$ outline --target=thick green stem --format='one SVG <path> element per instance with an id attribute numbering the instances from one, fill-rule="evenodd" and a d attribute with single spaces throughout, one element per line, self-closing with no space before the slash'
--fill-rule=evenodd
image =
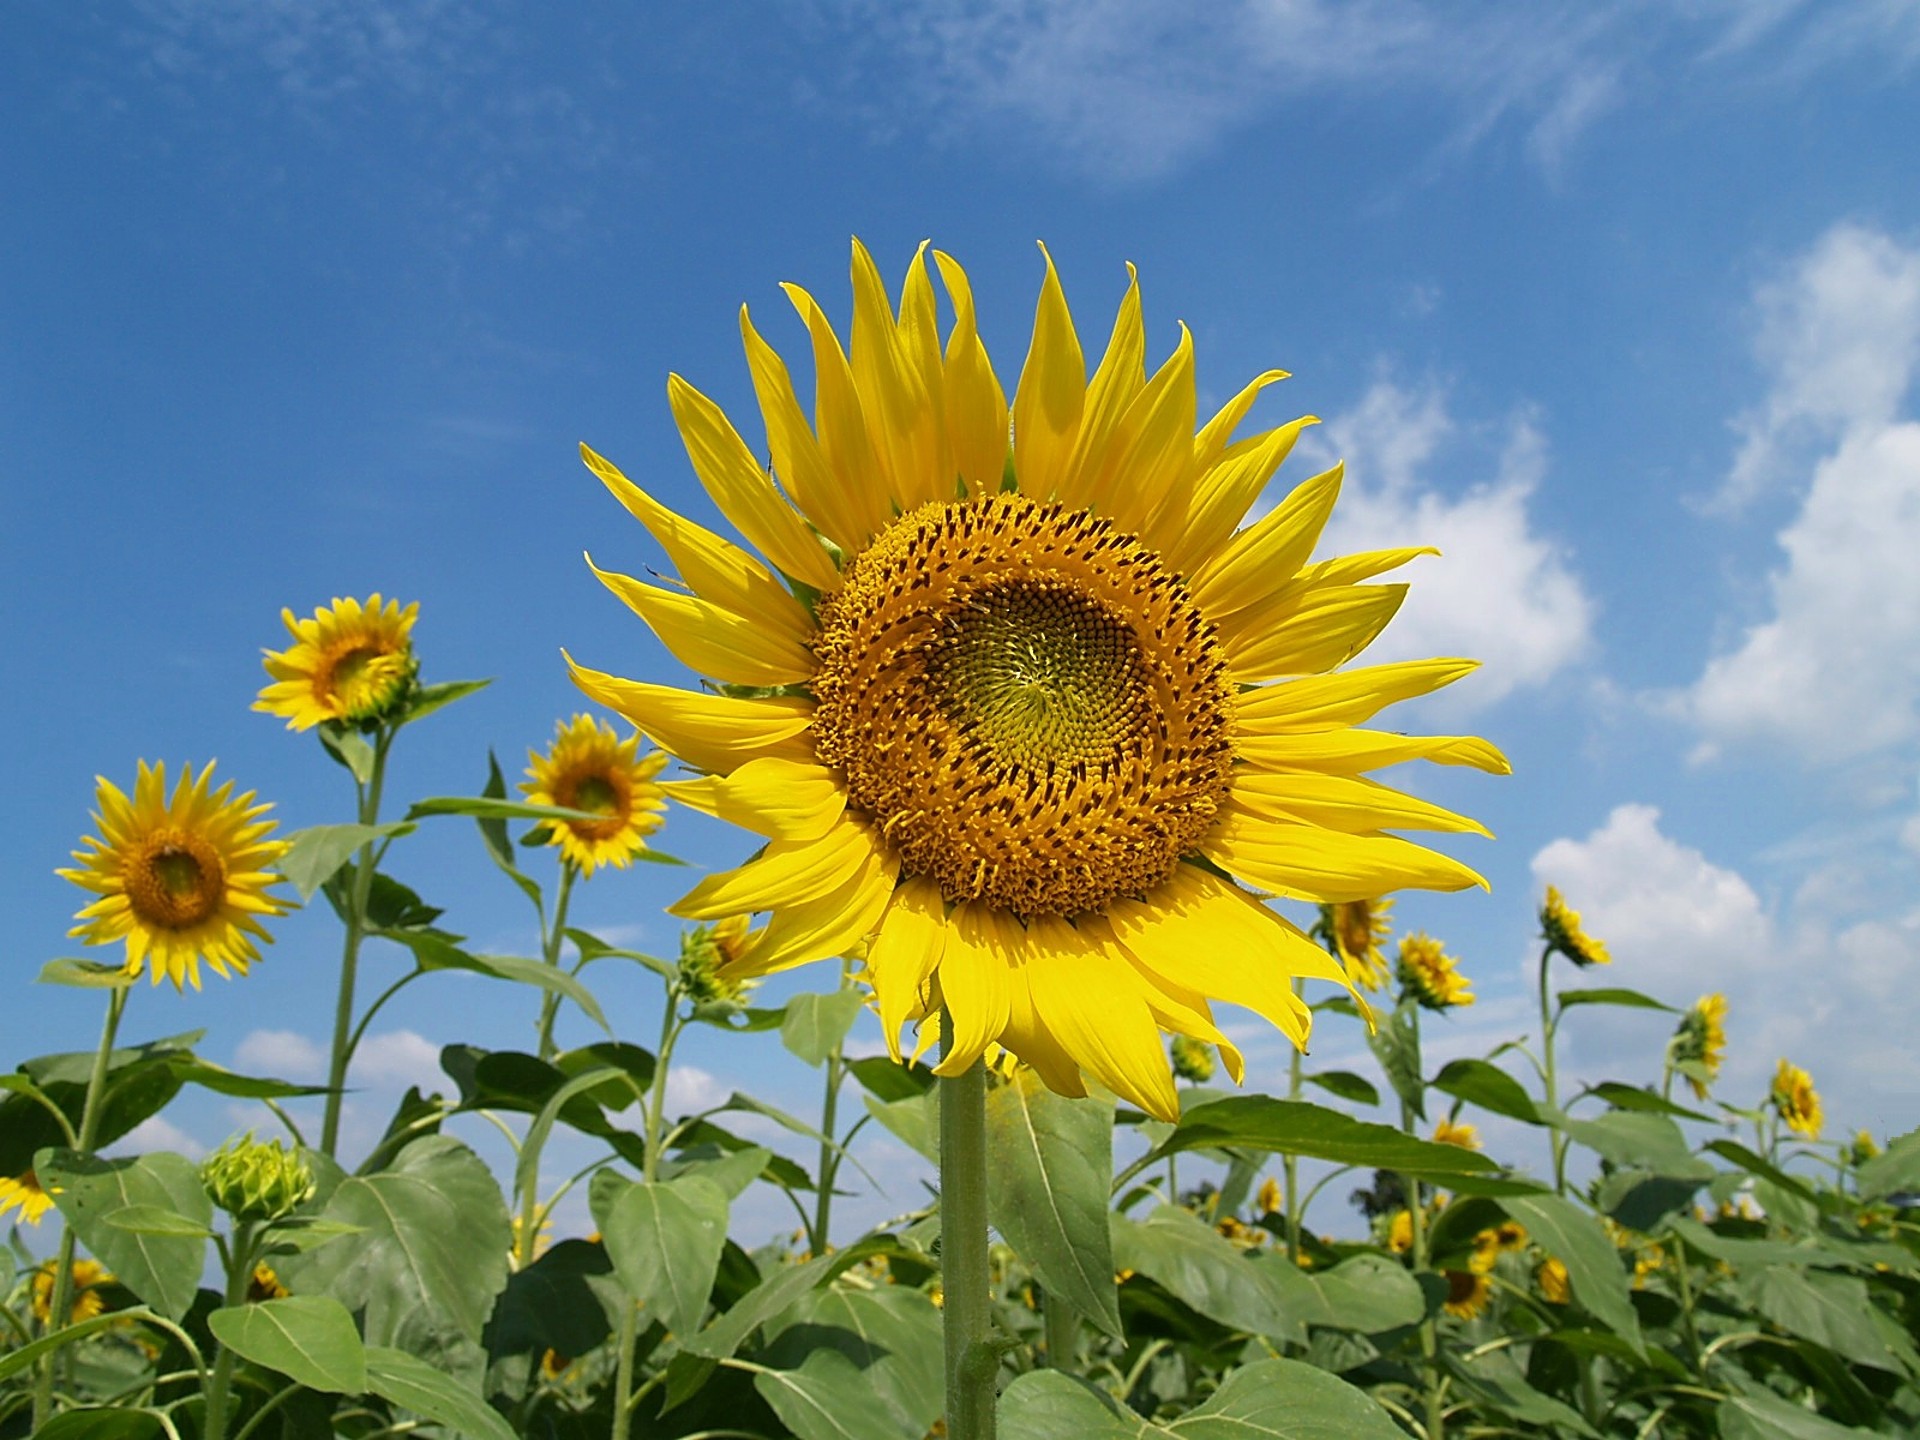
<path id="1" fill-rule="evenodd" d="M 1283 1166 L 1289 1259 L 1298 1267 L 1302 1252 L 1302 1223 L 1298 1175 L 1298 1157 L 1290 1151 L 1283 1156 Z M 1303 1051 L 1295 1044 L 1290 1053 L 1288 1101 L 1299 1101 L 1303 1083 Z M 1295 997 L 1302 996 L 1304 982 L 1296 976 L 1291 983 Z"/>
<path id="2" fill-rule="evenodd" d="M 1541 1064 L 1545 1103 L 1549 1110 L 1557 1113 L 1558 1101 L 1555 1050 L 1557 1023 L 1553 1013 L 1549 977 L 1553 948 L 1545 947 L 1540 957 L 1538 983 L 1539 1005 L 1542 1027 L 1542 1051 Z M 1556 1192 L 1564 1196 L 1566 1189 L 1565 1175 L 1566 1135 L 1557 1127 L 1550 1132 L 1549 1141 L 1552 1158 Z"/>
<path id="3" fill-rule="evenodd" d="M 578 871 L 571 862 L 563 862 L 554 905 L 554 913 L 549 931 L 543 938 L 543 959 L 549 967 L 558 968 L 564 943 L 566 918 L 571 894 Z M 557 991 L 544 991 L 538 1027 L 538 1056 L 544 1061 L 551 1061 L 556 1049 L 553 1039 L 553 1030 L 561 998 Z"/>
<path id="4" fill-rule="evenodd" d="M 613 1401 L 612 1440 L 629 1440 L 632 1420 L 632 1397 L 637 1337 L 637 1304 L 629 1298 L 623 1301 L 618 1341 L 618 1356 Z"/>
<path id="5" fill-rule="evenodd" d="M 367 907 L 375 871 L 375 842 L 371 839 L 358 851 L 348 905 L 320 1150 L 331 1159 L 336 1152 L 347 1072 L 354 1048 L 354 1002 L 359 952 L 366 928 Z M 377 736 L 369 781 L 359 789 L 358 820 L 364 826 L 377 825 L 386 758 L 394 732 L 384 727 Z"/>
<path id="6" fill-rule="evenodd" d="M 83 1154 L 91 1153 L 97 1137 L 111 1055 L 130 987 L 122 986 L 112 991 L 89 1078 L 75 1150 Z M 73 1297 L 72 1274 L 76 1237 L 71 1224 L 67 1222 L 57 1251 L 46 1331 L 49 1335 L 67 1326 Z M 42 1361 L 36 1385 L 33 1406 L 33 1433 L 37 1433 L 51 1417 L 56 1366 L 62 1352 L 54 1351 Z"/>
<path id="7" fill-rule="evenodd" d="M 232 1348 L 222 1345 L 217 1354 L 207 1392 L 205 1418 L 202 1430 L 202 1440 L 225 1440 L 228 1403 L 236 1357 Z M 250 1222 L 237 1222 L 232 1237 L 224 1304 L 230 1308 L 245 1303 L 253 1267 L 255 1227 Z"/>
<path id="8" fill-rule="evenodd" d="M 949 1440 L 994 1440 L 996 1433 L 996 1384 L 998 1357 L 989 1339 L 991 1294 L 988 1243 L 985 1103 L 986 1080 L 984 1063 L 977 1059 L 963 1074 L 942 1078 L 940 1089 L 940 1204 L 947 1433 Z M 943 1016 L 944 1051 L 951 1042 L 951 1019 Z"/>
<path id="9" fill-rule="evenodd" d="M 645 1147 L 643 1179 L 650 1183 L 655 1179 L 662 1146 L 665 1096 L 671 1057 L 679 1032 L 679 990 L 670 987 L 648 1100 L 644 1135 Z"/>
<path id="10" fill-rule="evenodd" d="M 837 1120 L 837 1096 L 846 1076 L 843 1039 L 833 1045 L 827 1055 L 821 1125 L 815 1213 L 810 1226 L 810 1249 L 815 1256 L 827 1253 L 830 1247 L 830 1222 L 833 1196 L 840 1156 L 834 1133 Z M 853 962 L 843 959 L 841 981 L 842 989 L 850 985 Z"/>
<path id="11" fill-rule="evenodd" d="M 1419 1337 L 1424 1373 L 1425 1428 L 1427 1440 L 1444 1440 L 1445 1418 L 1443 1376 L 1440 1368 L 1437 1318 L 1429 1313 L 1420 1322 Z M 1415 1277 L 1426 1273 L 1430 1262 L 1429 1241 L 1424 1200 L 1419 1179 L 1410 1175 L 1402 1175 L 1401 1182 L 1408 1209 L 1410 1228 L 1410 1254 Z M 1409 1135 L 1417 1135 L 1416 1118 L 1412 1106 L 1403 1099 L 1401 1103 L 1401 1125 Z M 1414 1053 L 1419 1054 L 1418 1035 L 1419 1016 L 1416 1009 L 1413 1014 Z"/>

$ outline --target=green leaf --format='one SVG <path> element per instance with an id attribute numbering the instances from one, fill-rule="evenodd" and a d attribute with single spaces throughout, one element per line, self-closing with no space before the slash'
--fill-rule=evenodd
<path id="1" fill-rule="evenodd" d="M 1497 1170 L 1495 1163 L 1482 1154 L 1457 1146 L 1418 1139 L 1396 1128 L 1360 1120 L 1336 1110 L 1306 1102 L 1283 1100 L 1248 1094 L 1210 1102 L 1185 1113 L 1172 1135 L 1155 1150 L 1153 1159 L 1195 1148 L 1246 1148 L 1329 1160 L 1337 1163 L 1386 1169 L 1423 1177 L 1467 1177 Z"/>
<path id="2" fill-rule="evenodd" d="M 179 1320 L 195 1302 L 206 1251 L 205 1232 L 211 1227 L 212 1209 L 195 1164 L 180 1155 L 163 1152 L 131 1159 L 108 1160 L 64 1150 L 45 1150 L 35 1158 L 34 1169 L 80 1241 L 131 1291 L 168 1319 Z M 110 1217 L 130 1207 L 167 1210 L 200 1227 L 200 1236 L 140 1233 L 115 1227 Z"/>
<path id="3" fill-rule="evenodd" d="M 422 969 L 430 971 L 456 969 L 547 989 L 573 1001 L 590 1020 L 611 1035 L 612 1029 L 592 992 L 577 977 L 558 967 L 527 957 L 472 954 L 452 942 L 444 933 L 428 930 L 379 931 L 375 933 L 409 948 Z"/>
<path id="4" fill-rule="evenodd" d="M 1123 1420 L 1114 1401 L 1090 1384 L 1055 1369 L 1031 1371 L 1015 1379 L 1000 1398 L 999 1414 L 1001 1433 L 1024 1440 L 1165 1440 L 1171 1432 L 1131 1414 Z"/>
<path id="5" fill-rule="evenodd" d="M 987 1097 L 988 1219 L 1031 1268 L 1048 1293 L 1062 1296 L 1074 1310 L 1110 1336 L 1121 1338 L 1108 1217 L 1112 1172 L 1112 1105 L 1096 1099 L 1055 1096 L 1032 1070 L 1022 1067 L 1009 1083 L 992 1088 Z"/>
<path id="6" fill-rule="evenodd" d="M 370 781 L 376 762 L 375 750 L 356 729 L 336 721 L 322 723 L 317 732 L 317 736 L 325 751 L 339 763 L 349 770 L 359 784 L 364 785 Z"/>
<path id="7" fill-rule="evenodd" d="M 1860 1199 L 1868 1203 L 1904 1191 L 1920 1191 L 1920 1129 L 1891 1140 L 1885 1151 L 1862 1164 L 1856 1173 Z"/>
<path id="8" fill-rule="evenodd" d="M 493 683 L 490 679 L 440 682 L 419 687 L 413 692 L 406 710 L 399 723 L 403 725 L 410 724 L 445 706 L 480 690 Z"/>
<path id="9" fill-rule="evenodd" d="M 467 816 L 487 820 L 578 821 L 603 821 L 607 816 L 573 808 L 538 805 L 496 796 L 481 795 L 470 797 L 432 797 L 418 801 L 409 808 L 406 819 L 410 821 L 439 816 Z"/>
<path id="10" fill-rule="evenodd" d="M 1396 1095 L 1421 1119 L 1425 1118 L 1424 1086 L 1416 1003 L 1409 997 L 1403 997 L 1393 1010 L 1380 1016 L 1376 1029 L 1369 1036 L 1369 1045 Z"/>
<path id="11" fill-rule="evenodd" d="M 1678 1014 L 1675 1008 L 1636 990 L 1618 987 L 1561 991 L 1557 1002 L 1562 1009 L 1573 1006 L 1594 1004 L 1651 1009 Z"/>
<path id="12" fill-rule="evenodd" d="M 1425 1313 L 1426 1303 L 1418 1282 L 1403 1265 L 1376 1254 L 1363 1254 L 1350 1257 L 1322 1273 L 1307 1275 L 1320 1295 L 1326 1318 L 1309 1321 L 1366 1334 L 1377 1334 L 1417 1323 Z M 1291 1261 L 1273 1255 L 1271 1263 L 1292 1267 Z"/>
<path id="13" fill-rule="evenodd" d="M 341 824 L 310 827 L 284 837 L 292 844 L 277 866 L 280 873 L 295 886 L 303 902 L 308 900 L 362 847 L 384 838 L 404 836 L 417 828 L 413 823 L 402 821 L 378 825 Z"/>
<path id="14" fill-rule="evenodd" d="M 1721 1403 L 1714 1414 L 1721 1440 L 1863 1440 L 1880 1436 L 1883 1432 L 1841 1425 L 1801 1405 L 1764 1391 L 1756 1391 L 1748 1394 L 1731 1396 Z"/>
<path id="15" fill-rule="evenodd" d="M 826 1280 L 837 1267 L 838 1255 L 825 1255 L 794 1266 L 782 1266 L 736 1302 L 704 1330 L 683 1341 L 684 1348 L 696 1354 L 717 1360 L 731 1356 L 753 1331 L 788 1309 L 799 1297 Z"/>
<path id="16" fill-rule="evenodd" d="M 785 1427 L 800 1440 L 901 1440 L 896 1421 L 859 1369 L 843 1354 L 832 1348 L 814 1351 L 799 1369 L 783 1371 L 754 1367 L 754 1387 Z"/>
<path id="17" fill-rule="evenodd" d="M 661 1179 L 673 1180 L 683 1175 L 696 1175 L 717 1185 L 731 1200 L 739 1197 L 767 1168 L 773 1157 L 773 1151 L 763 1146 L 749 1146 L 743 1149 L 695 1158 L 662 1162 L 659 1169 Z"/>
<path id="18" fill-rule="evenodd" d="M 694 1334 L 705 1311 L 726 1237 L 729 1207 L 726 1193 L 710 1180 L 693 1175 L 669 1182 L 632 1182 L 610 1194 L 599 1185 L 593 1190 L 594 1212 L 616 1274 L 628 1294 L 643 1304 L 675 1333 Z"/>
<path id="19" fill-rule="evenodd" d="M 582 965 L 605 958 L 618 958 L 631 960 L 641 964 L 664 979 L 672 980 L 677 973 L 677 967 L 672 963 L 655 956 L 613 946 L 584 930 L 569 927 L 565 932 L 566 937 L 576 946 Z"/>
<path id="20" fill-rule="evenodd" d="M 359 1227 L 361 1233 L 351 1245 L 328 1245 L 285 1262 L 285 1278 L 297 1295 L 326 1294 L 362 1315 L 364 1335 L 370 1345 L 397 1345 L 415 1354 L 444 1355 L 459 1350 L 459 1340 L 479 1342 L 495 1298 L 505 1286 L 511 1230 L 499 1188 L 489 1168 L 474 1152 L 452 1137 L 436 1135 L 416 1140 L 402 1149 L 389 1169 L 341 1181 L 321 1211 L 327 1221 Z"/>
<path id="21" fill-rule="evenodd" d="M 1796 1265 L 1770 1265 L 1741 1278 L 1738 1289 L 1757 1312 L 1785 1331 L 1832 1350 L 1852 1364 L 1909 1375 L 1920 1369 L 1910 1340 L 1894 1345 L 1872 1321 L 1872 1300 L 1866 1283 L 1857 1277 L 1807 1271 Z"/>
<path id="22" fill-rule="evenodd" d="M 1363 1077 L 1348 1071 L 1326 1071 L 1303 1076 L 1305 1080 L 1343 1099 L 1362 1104 L 1377 1105 L 1380 1100 L 1378 1089 Z"/>
<path id="23" fill-rule="evenodd" d="M 788 1000 L 780 1027 L 781 1040 L 788 1050 L 810 1067 L 825 1063 L 830 1052 L 841 1043 L 865 1005 L 865 994 L 861 990 L 849 988 L 825 994 L 803 993 Z"/>
<path id="24" fill-rule="evenodd" d="M 1445 1065 L 1430 1083 L 1434 1088 L 1488 1111 L 1532 1124 L 1543 1123 L 1534 1102 L 1517 1080 L 1502 1069 L 1484 1060 L 1474 1059 L 1457 1059 Z"/>
<path id="25" fill-rule="evenodd" d="M 1704 1183 L 1716 1174 L 1715 1168 L 1694 1154 L 1675 1121 L 1666 1115 L 1617 1109 L 1591 1119 L 1559 1118 L 1557 1127 L 1614 1165 Z"/>
<path id="26" fill-rule="evenodd" d="M 838 1352 L 859 1370 L 864 1384 L 891 1414 L 897 1435 L 922 1437 L 942 1411 L 944 1383 L 943 1337 L 940 1311 L 918 1290 L 885 1285 L 869 1292 L 834 1285 L 804 1291 L 784 1317 L 779 1331 L 766 1348 L 765 1363 L 779 1370 L 809 1372 L 815 1356 L 827 1351 Z"/>
<path id="27" fill-rule="evenodd" d="M 1865 1259 L 1852 1259 L 1842 1250 L 1829 1249 L 1810 1242 L 1724 1236 L 1691 1218 L 1677 1217 L 1670 1222 L 1671 1233 L 1705 1256 L 1737 1268 L 1751 1270 L 1773 1265 L 1806 1266 L 1817 1268 L 1871 1268 L 1871 1262 Z"/>
<path id="28" fill-rule="evenodd" d="M 1717 1140 L 1706 1144 L 1705 1149 L 1731 1161 L 1749 1174 L 1766 1179 L 1806 1203 L 1817 1206 L 1819 1202 L 1813 1191 L 1803 1182 L 1780 1169 L 1771 1162 L 1744 1146 L 1730 1140 Z"/>
<path id="29" fill-rule="evenodd" d="M 0 1382 L 27 1370 L 38 1363 L 43 1356 L 105 1329 L 123 1327 L 141 1317 L 143 1310 L 134 1309 L 108 1312 L 68 1326 L 50 1335 L 43 1336 L 17 1348 L 0 1353 Z"/>
<path id="30" fill-rule="evenodd" d="M 151 1410 L 114 1407 L 84 1407 L 59 1413 L 34 1432 L 34 1440 L 147 1440 L 166 1434 L 166 1428 L 159 1414 Z"/>
<path id="31" fill-rule="evenodd" d="M 286 1098 L 327 1094 L 326 1086 L 302 1085 L 272 1078 L 243 1075 L 192 1055 L 181 1055 L 170 1061 L 170 1067 L 182 1082 L 197 1085 L 216 1093 L 239 1098 Z"/>
<path id="32" fill-rule="evenodd" d="M 208 1317 L 208 1326 L 221 1344 L 247 1360 L 274 1370 L 311 1389 L 334 1394 L 359 1395 L 369 1388 L 365 1353 L 351 1314 L 336 1300 L 326 1296 L 294 1296 L 215 1310 Z"/>
<path id="33" fill-rule="evenodd" d="M 1597 1436 L 1598 1432 L 1578 1411 L 1531 1385 L 1509 1351 L 1501 1350 L 1484 1354 L 1446 1355 L 1445 1364 L 1455 1383 L 1486 1406 L 1520 1423 L 1528 1434 L 1549 1433 L 1556 1428 L 1582 1435 Z"/>
<path id="34" fill-rule="evenodd" d="M 367 906 L 367 918 L 373 926 L 392 929 L 422 928 L 429 925 L 443 913 L 442 909 L 426 904 L 418 894 L 408 886 L 390 876 L 376 872 L 370 885 Z"/>
<path id="35" fill-rule="evenodd" d="M 489 1321 L 486 1337 L 490 1355 L 537 1354 L 547 1349 L 568 1357 L 585 1356 L 608 1337 L 613 1327 L 590 1282 L 611 1273 L 611 1264 L 603 1245 L 570 1238 L 555 1245 L 530 1266 L 511 1275 Z"/>
<path id="36" fill-rule="evenodd" d="M 885 1128 L 922 1156 L 937 1165 L 939 1160 L 938 1119 L 938 1089 L 930 1089 L 924 1093 L 892 1101 L 882 1101 L 871 1093 L 862 1097 L 868 1113 Z"/>
<path id="37" fill-rule="evenodd" d="M 1253 1440 L 1262 1436 L 1277 1440 L 1405 1440 L 1404 1433 L 1381 1408 L 1362 1391 L 1310 1364 L 1271 1358 L 1234 1369 L 1205 1404 L 1165 1427 L 1181 1440 Z"/>
<path id="38" fill-rule="evenodd" d="M 482 1397 L 477 1389 L 401 1350 L 369 1344 L 365 1352 L 368 1388 L 372 1393 L 447 1427 L 463 1440 L 519 1440 L 513 1429 Z"/>
<path id="39" fill-rule="evenodd" d="M 908 1099 L 927 1093 L 937 1083 L 930 1069 L 921 1064 L 896 1062 L 885 1054 L 858 1058 L 847 1062 L 848 1070 L 868 1093 L 879 1100 L 888 1102 Z"/>
<path id="40" fill-rule="evenodd" d="M 136 1203 L 113 1211 L 103 1217 L 107 1225 L 132 1234 L 178 1236 L 207 1240 L 213 1238 L 213 1232 L 209 1227 L 166 1207 Z"/>
<path id="41" fill-rule="evenodd" d="M 1270 1266 L 1259 1264 L 1185 1209 L 1162 1205 L 1142 1224 L 1117 1213 L 1110 1214 L 1113 1264 L 1149 1277 L 1191 1308 L 1229 1328 L 1303 1345 L 1307 1337 L 1303 1321 L 1289 1310 L 1288 1294 Z"/>
<path id="42" fill-rule="evenodd" d="M 608 1066 L 575 1075 L 552 1092 L 529 1127 L 522 1141 L 516 1161 L 513 1184 L 514 1194 L 524 1193 L 528 1182 L 537 1175 L 541 1153 L 557 1119 L 568 1110 L 570 1101 L 613 1080 L 623 1079 L 624 1073 L 619 1067 Z"/>
<path id="43" fill-rule="evenodd" d="M 53 984 L 82 988 L 120 989 L 132 985 L 139 977 L 121 965 L 68 957 L 49 960 L 39 972 L 36 983 Z"/>
<path id="44" fill-rule="evenodd" d="M 1592 1316 L 1644 1354 L 1644 1347 L 1621 1257 L 1599 1222 L 1558 1195 L 1507 1197 L 1500 1202 L 1511 1218 L 1525 1226 L 1533 1239 L 1549 1255 L 1559 1258 L 1568 1270 L 1573 1296 Z"/>
<path id="45" fill-rule="evenodd" d="M 1647 1111 L 1707 1123 L 1715 1123 L 1713 1117 L 1673 1102 L 1648 1089 L 1610 1081 L 1591 1086 L 1583 1093 L 1593 1095 L 1604 1100 L 1615 1109 L 1633 1111 Z"/>

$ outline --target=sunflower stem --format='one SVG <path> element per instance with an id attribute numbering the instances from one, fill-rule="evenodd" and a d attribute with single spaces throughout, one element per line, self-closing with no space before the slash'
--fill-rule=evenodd
<path id="1" fill-rule="evenodd" d="M 1420 1322 L 1419 1339 L 1423 1362 L 1426 1440 L 1444 1440 L 1445 1411 L 1440 1368 L 1436 1317 L 1429 1312 Z M 1420 1182 L 1415 1176 L 1403 1175 L 1401 1181 L 1407 1204 L 1410 1226 L 1410 1253 L 1415 1275 L 1425 1274 L 1429 1265 L 1429 1239 Z M 1401 1126 L 1410 1135 L 1418 1134 L 1411 1105 L 1403 1100 L 1401 1106 Z"/>
<path id="2" fill-rule="evenodd" d="M 837 1119 L 837 1097 L 845 1075 L 843 1038 L 832 1046 L 827 1055 L 822 1111 L 820 1152 L 816 1180 L 817 1187 L 815 1216 L 810 1225 L 810 1248 L 815 1257 L 828 1252 L 833 1189 L 838 1167 L 839 1149 L 835 1142 L 834 1131 Z M 841 989 L 851 985 L 852 962 L 842 958 Z"/>
<path id="3" fill-rule="evenodd" d="M 1539 963 L 1538 989 L 1542 1031 L 1542 1074 L 1545 1104 L 1551 1113 L 1558 1110 L 1555 1050 L 1557 1022 L 1552 1010 L 1550 982 L 1550 962 L 1555 950 L 1551 944 L 1543 948 Z M 1566 1189 L 1565 1171 L 1566 1135 L 1556 1126 L 1549 1135 L 1549 1143 L 1552 1156 L 1556 1194 L 1565 1195 Z"/>
<path id="4" fill-rule="evenodd" d="M 223 1344 L 218 1351 L 207 1390 L 205 1415 L 202 1430 L 202 1440 L 224 1440 L 228 1417 L 228 1401 L 236 1358 L 235 1351 Z M 236 1222 L 234 1229 L 226 1276 L 225 1305 L 234 1308 L 245 1302 L 254 1264 L 255 1228 L 250 1222 Z"/>
<path id="5" fill-rule="evenodd" d="M 996 1384 L 998 1357 L 990 1341 L 990 1275 L 988 1249 L 985 1095 L 985 1063 L 977 1058 L 962 1074 L 942 1077 L 940 1092 L 940 1205 L 947 1434 L 950 1440 L 994 1440 L 996 1433 Z M 953 1030 L 951 1016 L 943 1014 L 943 1055 L 951 1051 Z"/>
<path id="6" fill-rule="evenodd" d="M 329 1159 L 334 1157 L 337 1147 L 346 1077 L 357 1038 L 354 1032 L 354 1002 L 359 950 L 366 928 L 367 908 L 376 867 L 375 842 L 371 839 L 358 851 L 345 924 L 345 934 L 320 1149 Z M 377 825 L 387 755 L 396 731 L 384 725 L 377 735 L 369 779 L 358 791 L 358 819 L 361 826 Z"/>
<path id="7" fill-rule="evenodd" d="M 116 987 L 110 994 L 100 1040 L 91 1068 L 75 1150 L 81 1154 L 90 1154 L 97 1137 L 111 1055 L 127 999 L 129 984 Z M 77 1236 L 70 1221 L 64 1222 L 56 1259 L 45 1334 L 53 1334 L 67 1325 L 73 1298 L 72 1271 Z M 51 1416 L 56 1369 L 62 1351 L 49 1352 L 42 1362 L 34 1394 L 32 1432 L 37 1434 Z"/>
<path id="8" fill-rule="evenodd" d="M 565 923 L 573 886 L 579 872 L 571 861 L 563 861 L 551 924 L 543 941 L 543 958 L 548 966 L 557 969 L 565 937 Z M 541 1060 L 550 1061 L 557 1050 L 552 1037 L 560 1001 L 559 992 L 546 989 L 543 996 L 538 1028 L 538 1055 Z"/>

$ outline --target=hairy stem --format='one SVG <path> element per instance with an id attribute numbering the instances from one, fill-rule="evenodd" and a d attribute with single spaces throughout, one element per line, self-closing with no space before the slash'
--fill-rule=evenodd
<path id="1" fill-rule="evenodd" d="M 367 926 L 367 905 L 376 868 L 375 843 L 371 838 L 358 851 L 348 905 L 320 1149 L 329 1158 L 334 1157 L 337 1146 L 346 1077 L 355 1045 L 354 1003 L 359 951 Z M 358 788 L 358 822 L 365 826 L 377 825 L 387 756 L 394 732 L 383 726 L 376 739 L 373 764 L 368 781 Z"/>
<path id="2" fill-rule="evenodd" d="M 994 1440 L 996 1433 L 996 1381 L 999 1360 L 989 1338 L 991 1304 L 986 1186 L 985 1066 L 977 1059 L 964 1073 L 940 1080 L 940 1200 L 947 1437 L 951 1440 Z M 943 1054 L 951 1045 L 952 1021 L 943 1015 Z"/>

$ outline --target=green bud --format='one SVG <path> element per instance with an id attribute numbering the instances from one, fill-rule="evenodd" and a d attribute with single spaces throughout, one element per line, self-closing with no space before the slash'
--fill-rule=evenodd
<path id="1" fill-rule="evenodd" d="M 1193 1083 L 1203 1083 L 1212 1078 L 1215 1070 L 1215 1059 L 1211 1048 L 1203 1042 L 1186 1035 L 1174 1035 L 1171 1044 L 1172 1067 L 1175 1076 Z"/>
<path id="2" fill-rule="evenodd" d="M 697 925 L 683 933 L 679 972 L 679 982 L 682 992 L 697 1005 L 742 1003 L 747 985 L 726 975 L 725 966 L 738 955 L 748 934 L 747 916 L 738 916 L 710 925 Z"/>
<path id="3" fill-rule="evenodd" d="M 310 1167 L 294 1152 L 284 1149 L 280 1140 L 256 1144 L 250 1131 L 234 1137 L 202 1163 L 202 1181 L 213 1203 L 239 1221 L 273 1221 L 285 1217 L 314 1193 L 315 1181 Z"/>

